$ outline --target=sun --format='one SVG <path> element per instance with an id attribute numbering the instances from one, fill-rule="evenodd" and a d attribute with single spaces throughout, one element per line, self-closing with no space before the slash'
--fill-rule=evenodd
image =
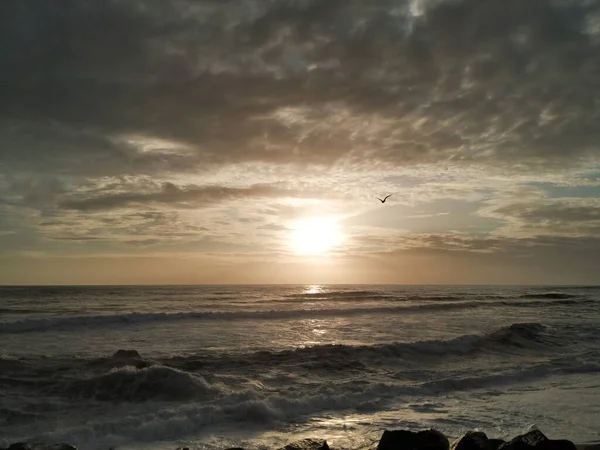
<path id="1" fill-rule="evenodd" d="M 290 241 L 290 246 L 296 254 L 310 255 L 325 254 L 334 247 L 341 243 L 342 237 L 339 227 L 336 220 L 329 218 L 312 218 L 296 222 L 292 225 L 289 237 Z"/>

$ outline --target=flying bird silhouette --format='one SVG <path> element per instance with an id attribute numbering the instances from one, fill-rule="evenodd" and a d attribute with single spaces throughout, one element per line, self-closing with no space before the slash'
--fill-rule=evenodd
<path id="1" fill-rule="evenodd" d="M 394 194 L 390 194 L 385 197 L 384 198 L 384 199 L 377 198 L 381 203 L 385 203 L 385 202 L 387 199 L 388 198 Z"/>

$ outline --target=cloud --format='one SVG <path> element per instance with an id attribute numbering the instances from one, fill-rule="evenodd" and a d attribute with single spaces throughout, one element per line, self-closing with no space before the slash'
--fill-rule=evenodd
<path id="1" fill-rule="evenodd" d="M 485 208 L 481 211 L 482 215 L 502 219 L 510 223 L 503 233 L 523 236 L 557 235 L 562 236 L 597 236 L 600 232 L 600 201 L 596 198 L 555 198 L 551 199 L 541 198 L 534 201 L 502 201 L 492 202 L 493 206 Z"/>
<path id="2" fill-rule="evenodd" d="M 254 185 L 247 188 L 233 188 L 218 186 L 177 186 L 171 183 L 164 183 L 160 189 L 150 192 L 127 192 L 96 196 L 79 199 L 65 200 L 59 205 L 64 208 L 82 211 L 106 210 L 137 206 L 152 205 L 166 205 L 177 208 L 199 208 L 222 201 L 234 199 L 270 197 L 279 196 L 300 196 L 304 194 L 295 191 L 282 189 L 280 186 Z"/>
<path id="3" fill-rule="evenodd" d="M 332 164 L 343 160 L 400 165 L 438 162 L 556 168 L 598 156 L 598 109 L 593 92 L 598 92 L 599 42 L 595 28 L 599 2 L 522 2 L 518 0 L 420 2 L 421 9 L 389 0 L 372 4 L 340 1 L 270 2 L 185 1 L 167 4 L 154 0 L 123 2 L 68 1 L 59 10 L 37 0 L 0 5 L 2 28 L 0 67 L 3 74 L 1 116 L 10 120 L 11 133 L 37 136 L 5 150 L 2 159 L 24 167 L 20 148 L 29 141 L 29 154 L 47 152 L 43 166 L 78 174 L 86 171 L 139 173 L 197 170 L 215 165 L 258 161 L 280 164 Z M 122 137 L 132 133 L 151 139 L 173 140 L 191 147 L 192 151 L 141 154 L 123 144 Z"/>

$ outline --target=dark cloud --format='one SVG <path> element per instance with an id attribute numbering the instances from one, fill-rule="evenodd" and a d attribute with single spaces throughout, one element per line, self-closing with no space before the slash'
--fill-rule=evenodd
<path id="1" fill-rule="evenodd" d="M 158 0 L 106 1 L 67 0 L 58 9 L 41 0 L 26 0 L 0 4 L 1 118 L 19 139 L 2 149 L 3 166 L 67 172 L 144 173 L 207 169 L 212 164 L 253 161 L 330 164 L 341 159 L 381 158 L 399 165 L 450 160 L 471 163 L 553 166 L 597 154 L 599 134 L 596 92 L 600 92 L 600 39 L 596 30 L 599 1 L 536 1 L 506 0 L 422 1 L 422 11 L 416 11 L 418 2 L 316 0 L 299 2 L 199 1 L 163 2 Z M 190 153 L 138 153 L 116 139 L 129 133 L 183 142 L 194 148 Z"/>

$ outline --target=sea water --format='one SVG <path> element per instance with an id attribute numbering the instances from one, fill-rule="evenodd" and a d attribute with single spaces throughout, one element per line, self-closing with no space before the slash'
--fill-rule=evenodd
<path id="1" fill-rule="evenodd" d="M 433 427 L 452 437 L 477 428 L 492 437 L 509 438 L 535 425 L 549 436 L 588 443 L 600 439 L 600 287 L 484 287 L 304 285 L 294 286 L 34 287 L 0 287 L 0 447 L 18 441 L 76 444 L 80 449 L 174 449 L 179 445 L 193 448 L 274 447 L 302 437 L 323 437 L 334 447 L 357 448 L 375 444 L 384 429 L 404 428 L 417 430 Z M 140 356 L 113 357 L 118 349 L 136 350 Z"/>

